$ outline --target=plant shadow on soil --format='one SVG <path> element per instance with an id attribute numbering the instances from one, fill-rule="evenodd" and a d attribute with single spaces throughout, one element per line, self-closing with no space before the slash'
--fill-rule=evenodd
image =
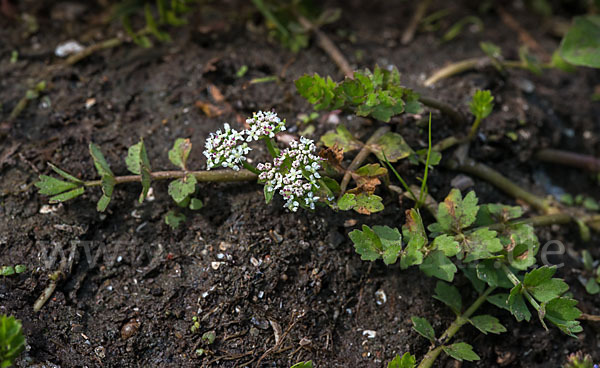
<path id="1" fill-rule="evenodd" d="M 260 187 L 254 184 L 202 184 L 199 194 L 206 207 L 188 215 L 188 221 L 176 232 L 164 224 L 162 215 L 172 207 L 165 183 L 153 183 L 155 200 L 137 204 L 138 185 L 119 185 L 106 215 L 94 211 L 99 191 L 89 190 L 84 197 L 39 213 L 47 201 L 30 186 L 49 160 L 79 177 L 93 178 L 87 143 L 98 143 L 117 174 L 127 172 L 123 159 L 127 148 L 143 135 L 153 168 L 169 168 L 166 153 L 176 137 L 191 137 L 194 146 L 189 167 L 203 167 L 203 139 L 226 121 L 234 124 L 255 110 L 274 108 L 294 126 L 297 114 L 310 112 L 310 106 L 296 94 L 292 81 L 307 72 L 342 78 L 338 70 L 315 45 L 295 55 L 270 42 L 263 32 L 247 25 L 256 22 L 249 4 L 229 1 L 204 6 L 187 25 L 174 31 L 174 42 L 145 50 L 131 44 L 97 54 L 52 76 L 47 94 L 50 104 L 33 102 L 13 124 L 1 127 L 1 154 L 0 265 L 25 264 L 29 271 L 0 281 L 0 311 L 21 318 L 29 347 L 19 365 L 51 363 L 64 367 L 85 366 L 254 367 L 266 351 L 261 367 L 284 367 L 311 358 L 318 367 L 381 367 L 397 353 L 410 352 L 422 358 L 429 345 L 411 329 L 410 316 L 425 316 L 440 334 L 454 318 L 449 310 L 431 297 L 435 283 L 417 271 L 363 262 L 353 249 L 346 233 L 363 223 L 401 226 L 410 203 L 402 203 L 384 191 L 386 210 L 369 218 L 353 213 L 334 213 L 328 209 L 294 214 L 284 211 L 279 200 L 265 206 Z M 543 194 L 551 183 L 573 193 L 597 194 L 597 186 L 586 174 L 531 162 L 531 154 L 539 147 L 571 147 L 597 155 L 600 108 L 589 99 L 600 79 L 599 73 L 585 69 L 572 74 L 550 71 L 539 77 L 520 70 L 503 77 L 491 70 L 457 76 L 425 92 L 466 110 L 467 102 L 476 88 L 492 89 L 498 107 L 481 129 L 487 140 L 478 140 L 472 150 L 473 157 L 492 166 L 514 180 Z M 484 15 L 485 29 L 479 33 L 466 32 L 449 44 L 437 45 L 436 34 L 423 33 L 407 48 L 397 42 L 412 10 L 411 2 L 372 1 L 367 9 L 357 1 L 330 4 L 342 8 L 342 20 L 326 29 L 355 66 L 397 65 L 407 85 L 419 89 L 425 75 L 451 61 L 482 55 L 477 43 L 489 40 L 516 54 L 517 39 L 492 12 Z M 59 42 L 80 36 L 91 43 L 95 37 L 107 38 L 121 31 L 120 25 L 100 26 L 96 5 L 87 4 L 75 19 L 56 10 L 67 2 L 26 2 L 20 6 L 37 17 L 42 31 L 24 40 L 22 26 L 11 22 L 0 30 L 3 119 L 24 93 L 30 81 L 45 78 L 47 64 L 58 62 L 52 51 Z M 567 338 L 556 329 L 546 332 L 537 321 L 518 323 L 507 313 L 487 305 L 482 310 L 499 316 L 510 332 L 485 336 L 468 326 L 456 338 L 470 343 L 483 360 L 462 366 L 493 367 L 559 367 L 568 353 L 583 350 L 600 361 L 598 325 L 584 322 L 584 331 L 578 339 Z M 71 270 L 38 314 L 31 307 L 48 283 L 52 267 L 44 267 L 46 247 L 60 249 L 73 259 Z M 587 295 L 577 279 L 579 264 L 567 255 L 556 260 L 567 264 L 558 273 L 567 280 L 584 313 L 600 314 L 600 298 Z M 599 259 L 597 234 L 588 245 L 581 242 L 576 227 L 564 226 L 538 230 L 539 241 L 560 240 L 572 251 L 586 247 Z M 414 148 L 422 148 L 426 136 L 411 117 L 396 117 L 390 124 Z M 210 100 L 212 85 L 220 90 L 230 106 L 222 116 L 208 118 L 194 103 Z M 440 168 L 433 171 L 429 190 L 439 200 L 444 198 L 456 173 Z M 537 27 L 536 18 L 523 11 L 514 14 L 549 50 L 558 42 Z M 476 179 L 474 188 L 482 202 L 516 203 L 488 184 Z M 434 113 L 434 141 L 463 128 Z M 361 138 L 374 130 L 372 122 L 339 116 Z M 467 1 L 452 7 L 453 22 L 477 8 Z M 282 74 L 282 83 L 247 84 L 251 78 Z M 421 169 L 401 162 L 402 175 L 414 182 Z M 217 335 L 214 344 L 206 345 L 200 336 L 211 330 Z M 17 48 L 21 60 L 9 65 L 7 55 Z M 313 139 L 333 126 L 319 123 Z M 248 65 L 248 74 L 239 79 L 234 74 L 243 65 Z M 504 136 L 509 130 L 519 133 L 517 143 Z M 386 303 L 377 303 L 376 291 L 384 291 Z M 451 359 L 441 358 L 438 366 L 455 366 Z M 536 87 L 527 93 L 521 87 L 526 80 Z M 198 318 L 200 329 L 192 334 L 193 316 Z M 470 290 L 465 280 L 459 279 L 460 290 Z M 368 338 L 363 330 L 376 330 L 375 338 Z M 475 295 L 463 291 L 463 298 L 473 300 Z M 84 107 L 89 98 L 95 98 L 94 106 Z M 434 7 L 447 6 L 436 0 Z"/>

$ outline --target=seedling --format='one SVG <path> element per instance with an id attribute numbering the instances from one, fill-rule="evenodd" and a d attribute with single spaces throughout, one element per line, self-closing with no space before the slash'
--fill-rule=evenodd
<path id="1" fill-rule="evenodd" d="M 493 99 L 494 99 L 489 90 L 482 91 L 478 90 L 474 95 L 471 102 L 469 106 L 470 110 L 475 117 L 475 120 L 471 128 L 469 135 L 469 139 L 473 139 L 475 136 L 482 120 L 488 116 L 492 112 L 493 106 Z"/>
<path id="2" fill-rule="evenodd" d="M 290 367 L 291 368 L 313 368 L 313 364 L 312 361 L 304 361 L 306 362 L 301 362 L 297 363 Z"/>
<path id="3" fill-rule="evenodd" d="M 14 363 L 14 359 L 25 349 L 25 339 L 22 332 L 21 322 L 12 316 L 0 315 L 0 367 L 3 368 L 11 367 Z"/>

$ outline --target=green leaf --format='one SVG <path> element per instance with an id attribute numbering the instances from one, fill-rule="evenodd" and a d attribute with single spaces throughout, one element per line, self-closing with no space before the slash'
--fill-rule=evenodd
<path id="1" fill-rule="evenodd" d="M 500 241 L 497 237 L 496 231 L 490 230 L 487 228 L 481 228 L 467 234 L 463 241 L 461 242 L 462 248 L 466 255 L 463 262 L 470 262 L 474 260 L 484 259 L 493 257 L 496 253 L 501 251 L 504 249 Z"/>
<path id="2" fill-rule="evenodd" d="M 15 274 L 15 270 L 13 266 L 3 266 L 1 267 L 0 268 L 0 276 L 10 276 Z"/>
<path id="3" fill-rule="evenodd" d="M 448 257 L 452 257 L 456 255 L 461 249 L 460 244 L 455 240 L 453 236 L 443 234 L 443 235 L 438 236 L 434 239 L 433 244 L 434 249 L 437 249 L 443 252 Z"/>
<path id="4" fill-rule="evenodd" d="M 436 251 L 438 250 L 432 252 L 425 258 L 423 262 L 420 266 L 420 270 L 430 277 L 434 276 L 442 280 L 450 282 L 453 281 L 454 275 L 457 271 L 457 268 L 448 257 L 446 257 L 442 251 Z"/>
<path id="5" fill-rule="evenodd" d="M 340 148 L 342 148 L 344 152 L 347 152 L 359 149 L 362 147 L 361 143 L 356 139 L 352 135 L 345 126 L 340 124 L 337 127 L 335 132 L 331 131 L 324 134 L 320 139 L 323 144 L 328 147 L 332 147 L 336 145 Z"/>
<path id="6" fill-rule="evenodd" d="M 434 298 L 442 302 L 452 309 L 455 314 L 459 315 L 462 308 L 462 299 L 460 293 L 456 287 L 452 285 L 446 283 L 442 281 L 437 281 L 436 285 Z"/>
<path id="7" fill-rule="evenodd" d="M 471 265 L 467 265 L 461 268 L 466 278 L 470 280 L 472 284 L 475 289 L 479 294 L 483 293 L 486 286 L 486 283 L 478 278 L 476 269 L 473 268 L 471 263 Z"/>
<path id="8" fill-rule="evenodd" d="M 186 170 L 186 163 L 190 152 L 192 148 L 192 142 L 188 139 L 178 138 L 175 142 L 173 147 L 168 153 L 169 160 L 176 166 L 177 166 L 183 170 Z"/>
<path id="9" fill-rule="evenodd" d="M 429 340 L 432 344 L 435 340 L 435 333 L 433 328 L 427 319 L 415 316 L 411 317 L 413 325 L 413 329 L 422 336 Z"/>
<path id="10" fill-rule="evenodd" d="M 270 185 L 266 185 L 265 183 L 263 190 L 264 195 L 266 204 L 270 203 L 274 196 L 275 192 L 274 188 Z"/>
<path id="11" fill-rule="evenodd" d="M 169 184 L 168 192 L 175 202 L 182 202 L 186 197 L 195 192 L 197 180 L 194 175 L 188 174 L 185 178 L 181 178 L 173 181 Z"/>
<path id="12" fill-rule="evenodd" d="M 539 248 L 539 241 L 536 235 L 533 227 L 529 224 L 516 224 L 509 227 L 508 238 L 506 234 L 502 237 L 504 244 L 503 244 L 507 251 L 507 258 L 509 261 L 511 266 L 519 270 L 525 270 L 532 266 L 536 263 L 536 258 Z"/>
<path id="13" fill-rule="evenodd" d="M 398 133 L 388 132 L 369 145 L 369 149 L 379 158 L 377 159 L 384 161 L 386 157 L 389 162 L 395 162 L 408 157 L 414 153 L 411 147 L 407 144 L 402 136 Z"/>
<path id="14" fill-rule="evenodd" d="M 135 174 L 141 175 L 142 191 L 139 198 L 141 204 L 146 197 L 150 187 L 151 181 L 151 170 L 149 161 L 143 140 L 128 148 L 128 154 L 126 158 L 126 164 L 129 171 Z"/>
<path id="15" fill-rule="evenodd" d="M 356 229 L 349 233 L 350 238 L 354 244 L 355 250 L 361 257 L 362 260 L 374 261 L 380 258 L 383 248 L 381 242 L 373 230 L 366 225 L 362 225 L 362 231 Z"/>
<path id="16" fill-rule="evenodd" d="M 382 211 L 384 208 L 381 197 L 376 195 L 364 193 L 359 193 L 355 198 L 356 204 L 353 208 L 355 211 L 361 214 L 369 215 L 376 212 Z"/>
<path id="17" fill-rule="evenodd" d="M 560 54 L 564 60 L 573 65 L 584 66 L 596 68 L 600 68 L 600 15 L 587 15 L 574 18 L 572 27 L 568 31 L 561 43 L 560 48 Z"/>
<path id="18" fill-rule="evenodd" d="M 486 282 L 490 287 L 500 287 L 510 289 L 514 286 L 511 281 L 507 277 L 505 272 L 500 268 L 500 263 L 492 259 L 493 260 L 485 260 L 477 264 L 476 269 L 477 273 L 477 277 L 481 280 Z"/>
<path id="19" fill-rule="evenodd" d="M 401 233 L 395 228 L 391 228 L 387 226 L 373 226 L 373 230 L 379 238 L 382 244 L 383 250 L 382 258 L 385 264 L 388 265 L 396 263 L 397 259 L 400 254 L 402 250 Z"/>
<path id="20" fill-rule="evenodd" d="M 510 312 L 514 315 L 518 322 L 520 322 L 523 320 L 529 321 L 531 317 L 531 313 L 528 308 L 523 297 L 522 292 L 523 292 L 521 283 L 520 283 L 512 288 L 508 298 L 508 304 Z"/>
<path id="21" fill-rule="evenodd" d="M 186 216 L 184 214 L 178 213 L 174 211 L 168 211 L 165 216 L 165 223 L 171 227 L 173 229 L 177 229 L 180 225 L 180 224 L 186 220 Z"/>
<path id="22" fill-rule="evenodd" d="M 402 249 L 401 236 L 399 231 L 386 226 L 374 226 L 372 230 L 367 225 L 363 225 L 362 230 L 355 230 L 348 234 L 354 244 L 356 252 L 361 255 L 361 259 L 372 261 L 382 258 L 386 265 L 395 263 Z"/>
<path id="23" fill-rule="evenodd" d="M 411 266 L 421 264 L 423 260 L 422 248 L 427 244 L 427 237 L 419 211 L 414 208 L 406 211 L 406 223 L 402 229 L 403 235 L 407 245 L 403 252 L 401 260 L 401 268 L 405 269 Z"/>
<path id="24" fill-rule="evenodd" d="M 357 202 L 356 203 L 355 196 L 357 195 L 350 193 L 346 193 L 338 200 L 337 205 L 340 210 L 345 211 L 349 210 L 355 207 Z"/>
<path id="25" fill-rule="evenodd" d="M 575 334 L 583 331 L 579 321 L 575 320 L 581 316 L 581 311 L 575 307 L 578 301 L 568 298 L 556 298 L 543 305 L 543 313 L 546 319 L 555 325 L 564 333 L 575 338 Z"/>
<path id="26" fill-rule="evenodd" d="M 573 72 L 577 69 L 573 65 L 569 63 L 561 56 L 560 52 L 560 48 L 554 51 L 552 55 L 551 62 L 552 67 L 557 68 L 563 71 L 568 72 Z"/>
<path id="27" fill-rule="evenodd" d="M 89 143 L 89 151 L 92 157 L 95 166 L 98 173 L 100 177 L 110 176 L 111 177 L 115 177 L 111 170 L 109 165 L 103 155 L 99 147 L 93 143 Z"/>
<path id="28" fill-rule="evenodd" d="M 447 196 L 444 201 L 438 205 L 437 222 L 433 228 L 438 228 L 445 232 L 452 233 L 457 232 L 471 225 L 475 220 L 479 209 L 477 197 L 473 191 L 469 192 L 463 200 L 461 193 L 458 189 L 452 189 L 448 196 Z"/>
<path id="29" fill-rule="evenodd" d="M 489 57 L 493 59 L 497 59 L 501 57 L 502 57 L 502 51 L 500 47 L 490 42 L 480 42 L 480 47 L 485 54 Z"/>
<path id="30" fill-rule="evenodd" d="M 83 184 L 83 181 L 70 174 L 54 165 L 52 163 L 48 162 L 48 164 L 52 169 L 54 171 L 61 176 L 71 182 L 79 184 Z"/>
<path id="31" fill-rule="evenodd" d="M 479 119 L 483 119 L 487 117 L 492 112 L 494 99 L 489 90 L 477 90 L 474 95 L 469 105 L 470 110 L 475 117 Z"/>
<path id="32" fill-rule="evenodd" d="M 190 205 L 189 203 L 189 208 L 192 210 L 198 210 L 202 208 L 203 206 L 203 202 L 199 199 L 195 198 L 191 198 Z"/>
<path id="33" fill-rule="evenodd" d="M 14 360 L 19 354 L 25 350 L 25 338 L 23 334 L 21 322 L 12 316 L 0 315 L 0 365 L 3 367 L 9 367 L 13 364 Z"/>
<path id="34" fill-rule="evenodd" d="M 26 266 L 24 265 L 15 265 L 15 272 L 18 274 L 22 273 L 26 271 Z"/>
<path id="35" fill-rule="evenodd" d="M 469 321 L 472 325 L 485 334 L 489 333 L 498 334 L 502 333 L 507 331 L 505 327 L 501 324 L 497 318 L 489 315 L 481 315 L 472 317 Z"/>
<path id="36" fill-rule="evenodd" d="M 537 75 L 542 75 L 542 68 L 540 63 L 538 59 L 534 55 L 530 54 L 526 45 L 524 45 L 519 48 L 519 57 L 521 61 L 526 67 L 528 69 L 533 73 Z"/>
<path id="37" fill-rule="evenodd" d="M 510 312 L 510 308 L 508 304 L 509 300 L 509 294 L 505 293 L 498 293 L 500 294 L 496 294 L 489 296 L 488 296 L 486 300 L 499 308 L 504 309 Z"/>
<path id="38" fill-rule="evenodd" d="M 51 203 L 64 202 L 75 198 L 83 194 L 86 188 L 82 187 L 77 188 L 51 197 L 50 196 L 49 200 Z"/>
<path id="39" fill-rule="evenodd" d="M 116 182 L 113 176 L 102 176 L 102 190 L 103 194 L 97 204 L 97 211 L 104 212 L 108 206 L 110 202 L 111 198 Z"/>
<path id="40" fill-rule="evenodd" d="M 39 189 L 39 193 L 43 195 L 54 195 L 59 194 L 77 187 L 79 186 L 79 184 L 70 182 L 66 182 L 49 176 L 44 175 L 40 175 L 38 180 L 34 185 Z"/>
<path id="41" fill-rule="evenodd" d="M 592 278 L 590 278 L 585 285 L 586 292 L 591 295 L 594 295 L 600 293 L 600 286 L 596 280 Z"/>
<path id="42" fill-rule="evenodd" d="M 396 355 L 394 359 L 388 363 L 387 368 L 415 368 L 416 366 L 416 357 L 407 352 L 403 356 L 397 355 Z"/>
<path id="43" fill-rule="evenodd" d="M 472 346 L 468 344 L 463 342 L 459 342 L 448 346 L 442 346 L 442 348 L 446 354 L 459 361 L 464 361 L 462 360 L 471 361 L 475 361 L 480 360 L 480 357 L 472 350 Z"/>
<path id="44" fill-rule="evenodd" d="M 536 298 L 539 302 L 548 302 L 553 299 L 558 297 L 568 290 L 568 286 L 562 279 L 552 278 L 556 271 L 556 266 L 550 267 L 544 266 L 531 271 L 524 276 L 523 287 Z"/>
<path id="45" fill-rule="evenodd" d="M 312 361 L 307 361 L 305 362 L 300 362 L 295 364 L 290 368 L 313 368 L 313 364 Z"/>

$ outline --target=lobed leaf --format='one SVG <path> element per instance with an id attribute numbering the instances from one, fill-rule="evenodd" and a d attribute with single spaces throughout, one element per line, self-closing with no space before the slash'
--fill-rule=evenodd
<path id="1" fill-rule="evenodd" d="M 432 344 L 435 340 L 435 333 L 433 328 L 427 319 L 419 317 L 413 316 L 411 320 L 413 324 L 413 329 L 422 336 L 429 340 Z"/>
<path id="2" fill-rule="evenodd" d="M 455 314 L 459 315 L 462 308 L 462 298 L 458 289 L 454 286 L 446 283 L 442 281 L 438 281 L 436 284 L 435 293 L 433 297 L 438 300 L 442 302 L 452 309 Z"/>
<path id="3" fill-rule="evenodd" d="M 415 368 L 416 366 L 416 357 L 407 352 L 403 355 L 402 356 L 398 355 L 396 355 L 394 359 L 388 363 L 387 368 Z"/>
<path id="4" fill-rule="evenodd" d="M 488 333 L 499 334 L 507 331 L 505 327 L 501 324 L 497 318 L 489 315 L 481 315 L 475 316 L 470 318 L 469 322 L 475 327 L 483 333 L 486 334 Z"/>
<path id="5" fill-rule="evenodd" d="M 442 346 L 442 348 L 446 354 L 459 361 L 463 361 L 464 360 L 469 361 L 473 361 L 480 360 L 480 357 L 472 350 L 472 346 L 468 344 L 463 342 L 459 342 L 448 346 Z"/>
<path id="6" fill-rule="evenodd" d="M 470 110 L 474 116 L 478 119 L 483 119 L 487 117 L 492 112 L 494 99 L 489 90 L 479 90 L 475 92 L 475 93 L 469 105 Z"/>
<path id="7" fill-rule="evenodd" d="M 519 323 L 523 320 L 529 321 L 531 317 L 531 313 L 528 308 L 526 304 L 522 293 L 523 291 L 521 283 L 513 287 L 510 292 L 507 303 L 510 311 Z"/>
<path id="8" fill-rule="evenodd" d="M 446 257 L 442 251 L 437 250 L 432 252 L 425 258 L 420 266 L 420 270 L 430 277 L 434 276 L 442 280 L 450 282 L 453 281 L 454 275 L 457 271 L 457 268 L 451 260 L 447 257 Z"/>
<path id="9" fill-rule="evenodd" d="M 40 175 L 38 180 L 34 185 L 39 189 L 39 193 L 45 195 L 56 195 L 78 187 L 80 184 L 70 182 L 66 182 L 46 175 Z"/>
<path id="10" fill-rule="evenodd" d="M 326 147 L 333 147 L 337 145 L 340 148 L 345 152 L 349 152 L 355 150 L 360 149 L 362 146 L 361 142 L 354 138 L 344 125 L 338 125 L 335 132 L 331 131 L 324 134 L 320 139 Z"/>
<path id="11" fill-rule="evenodd" d="M 177 229 L 181 224 L 181 223 L 185 221 L 186 217 L 184 214 L 178 213 L 174 211 L 168 211 L 165 216 L 165 223 L 171 227 L 173 229 Z"/>
<path id="12" fill-rule="evenodd" d="M 583 331 L 579 321 L 575 320 L 580 317 L 582 313 L 579 309 L 575 307 L 577 300 L 562 297 L 553 299 L 542 305 L 543 310 L 542 313 L 546 319 L 555 325 L 566 334 L 576 338 L 575 334 Z"/>

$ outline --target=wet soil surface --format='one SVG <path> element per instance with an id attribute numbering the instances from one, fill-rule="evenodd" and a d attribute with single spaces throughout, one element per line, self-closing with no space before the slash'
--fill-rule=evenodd
<path id="1" fill-rule="evenodd" d="M 254 184 L 202 184 L 199 195 L 206 205 L 201 211 L 187 213 L 187 223 L 173 231 L 163 221 L 164 214 L 173 207 L 165 183 L 153 183 L 153 200 L 138 204 L 138 185 L 118 185 L 107 213 L 99 214 L 94 208 L 101 191 L 89 189 L 84 196 L 68 203 L 48 206 L 46 197 L 38 195 L 31 184 L 40 173 L 48 173 L 48 160 L 81 178 L 93 179 L 95 175 L 86 145 L 93 141 L 102 148 L 115 173 L 126 174 L 124 159 L 127 148 L 143 136 L 153 168 L 170 169 L 166 154 L 177 137 L 190 137 L 194 145 L 188 166 L 203 169 L 203 140 L 226 121 L 240 128 L 242 119 L 258 109 L 274 109 L 288 120 L 293 135 L 306 128 L 296 117 L 312 109 L 296 92 L 292 81 L 307 72 L 342 78 L 336 67 L 314 43 L 296 55 L 269 40 L 260 18 L 248 3 L 227 1 L 202 5 L 190 16 L 188 25 L 172 30 L 173 42 L 146 49 L 130 44 L 99 52 L 76 65 L 52 72 L 48 67 L 61 61 L 52 53 L 59 43 L 73 38 L 87 45 L 124 32 L 119 22 L 106 25 L 107 8 L 94 3 L 23 1 L 13 8 L 15 17 L 25 13 L 36 17 L 40 30 L 29 34 L 27 24 L 9 18 L 10 8 L 0 17 L 0 100 L 2 104 L 0 142 L 0 265 L 26 264 L 26 273 L 0 279 L 0 312 L 14 315 L 23 322 L 28 348 L 18 362 L 18 366 L 103 367 L 287 367 L 298 361 L 312 359 L 318 367 L 381 367 L 396 354 L 408 351 L 420 357 L 428 351 L 428 343 L 411 329 L 410 316 L 424 316 L 440 334 L 454 318 L 451 311 L 431 297 L 435 283 L 415 270 L 401 271 L 399 267 L 361 261 L 346 234 L 363 223 L 400 226 L 410 205 L 384 190 L 386 210 L 369 217 L 325 209 L 288 213 L 278 200 L 265 206 L 261 187 Z M 537 148 L 556 147 L 598 156 L 599 152 L 600 104 L 589 97 L 600 83 L 600 73 L 583 69 L 571 74 L 550 70 L 539 76 L 521 70 L 502 75 L 491 69 L 467 73 L 438 83 L 434 88 L 422 87 L 426 75 L 450 62 L 481 55 L 479 41 L 490 41 L 502 46 L 507 58 L 518 58 L 519 35 L 505 26 L 493 11 L 480 14 L 486 28 L 480 32 L 464 31 L 455 41 L 439 44 L 442 32 L 464 16 L 478 12 L 478 2 L 466 1 L 456 5 L 435 0 L 432 8 L 451 10 L 438 32 L 418 33 L 414 42 L 403 47 L 398 40 L 414 9 L 411 2 L 350 1 L 328 4 L 342 9 L 342 19 L 324 28 L 355 67 L 398 66 L 406 85 L 453 105 L 467 114 L 469 98 L 476 89 L 491 89 L 497 105 L 470 154 L 540 195 L 556 190 L 600 198 L 594 178 L 578 170 L 541 164 L 531 158 Z M 546 332 L 539 322 L 518 323 L 507 313 L 486 304 L 482 309 L 499 317 L 510 331 L 501 335 L 482 335 L 470 326 L 462 329 L 456 339 L 471 343 L 482 360 L 463 367 L 560 367 L 568 354 L 581 350 L 600 360 L 599 324 L 583 322 L 584 331 L 576 339 L 564 337 L 556 328 Z M 576 226 L 553 226 L 537 231 L 542 244 L 555 239 L 566 245 L 567 253 L 554 260 L 565 265 L 557 273 L 569 283 L 585 314 L 600 314 L 600 298 L 587 295 L 578 280 L 581 267 L 576 254 L 585 248 L 600 259 L 600 239 L 596 234 L 588 244 L 581 241 Z M 546 50 L 552 51 L 558 43 L 540 18 L 517 4 L 506 7 Z M 394 118 L 390 127 L 404 136 L 413 149 L 425 147 L 426 134 L 413 115 Z M 439 166 L 430 176 L 430 193 L 439 200 L 447 194 L 457 173 Z M 7 116 L 25 92 L 40 80 L 46 80 L 48 88 L 11 123 Z M 68 267 L 52 296 L 38 314 L 31 308 L 62 261 Z M 474 188 L 482 202 L 516 202 L 484 181 L 474 179 Z M 434 111 L 434 141 L 467 129 Z M 340 114 L 340 121 L 359 137 L 366 138 L 378 124 Z M 414 184 L 421 168 L 401 162 L 397 168 Z M 220 116 L 207 117 L 197 102 L 214 104 L 224 110 Z M 326 119 L 315 124 L 314 139 L 335 126 Z M 466 280 L 458 279 L 465 301 L 476 298 Z M 279 82 L 249 84 L 252 79 L 276 75 Z M 453 359 L 441 358 L 438 367 L 457 367 Z M 205 332 L 215 333 L 214 344 L 202 340 Z M 235 74 L 245 64 L 249 71 L 241 78 Z M 16 63 L 9 62 L 13 49 L 20 53 Z M 217 90 L 225 101 L 214 101 Z"/>

